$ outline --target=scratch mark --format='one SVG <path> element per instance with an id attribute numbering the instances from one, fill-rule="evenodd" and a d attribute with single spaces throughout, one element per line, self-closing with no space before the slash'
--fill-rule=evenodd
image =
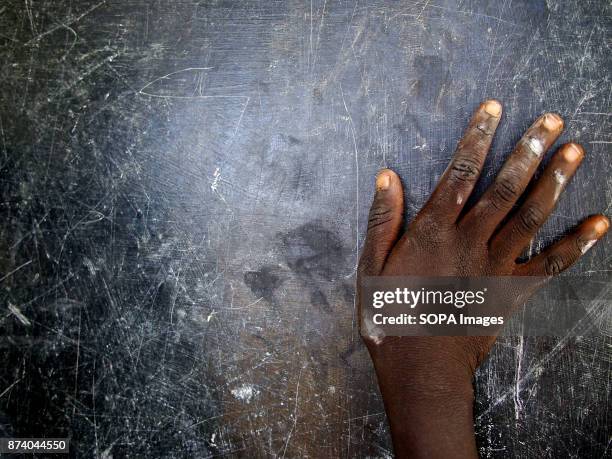
<path id="1" fill-rule="evenodd" d="M 309 48 L 308 63 L 309 68 L 310 66 L 310 59 L 312 55 L 313 57 L 313 1 L 311 0 L 310 3 L 310 33 L 309 44 L 310 50 Z"/>
<path id="2" fill-rule="evenodd" d="M 248 106 L 250 101 L 250 97 L 248 96 L 239 96 L 242 97 L 246 97 L 246 102 L 239 117 L 238 121 L 231 139 L 230 145 L 232 144 L 235 137 L 241 124 L 244 114 Z"/>
<path id="3" fill-rule="evenodd" d="M 1 393 L 0 394 L 0 398 L 1 398 L 9 392 L 15 385 L 21 381 L 21 378 L 15 381 L 10 385 Z"/>
<path id="4" fill-rule="evenodd" d="M 354 270 L 357 271 L 359 259 L 359 154 L 356 139 L 356 135 L 353 120 L 345 100 L 341 82 L 339 82 L 340 91 L 344 107 L 347 114 L 351 131 L 354 150 L 354 156 L 356 172 L 355 171 L 356 189 L 356 218 L 355 241 L 355 265 Z M 352 319 L 352 328 L 354 331 L 355 325 L 356 296 L 355 294 L 353 298 Z"/>
<path id="5" fill-rule="evenodd" d="M 242 307 L 233 307 L 221 308 L 224 310 L 242 310 L 249 309 L 253 306 L 260 302 L 264 298 L 263 296 L 252 302 L 246 306 Z"/>
<path id="6" fill-rule="evenodd" d="M 499 23 L 504 23 L 513 26 L 517 26 L 517 24 L 513 22 L 505 20 L 499 17 L 471 11 L 460 10 L 456 10 L 438 5 L 429 5 L 430 8 L 432 8 L 454 13 L 477 17 L 481 17 L 493 20 Z M 503 9 L 500 14 L 500 16 L 503 12 Z"/>
<path id="7" fill-rule="evenodd" d="M 520 338 L 517 355 L 517 365 L 515 377 L 515 390 L 514 395 L 515 415 L 515 419 L 518 421 L 523 408 L 522 402 L 520 397 L 521 387 L 521 380 L 522 364 L 524 349 L 524 337 L 520 335 Z"/>
<path id="8" fill-rule="evenodd" d="M 421 18 L 424 12 L 427 8 L 429 5 L 431 0 L 426 0 L 426 1 L 423 7 L 416 18 L 417 22 Z"/>
<path id="9" fill-rule="evenodd" d="M 63 28 L 69 28 L 69 26 L 79 21 L 97 9 L 101 6 L 107 2 L 105 0 L 93 6 L 80 15 L 68 21 L 69 22 L 59 24 L 33 38 L 23 45 L 28 46 L 35 42 L 37 42 L 44 37 L 57 31 Z"/>
<path id="10" fill-rule="evenodd" d="M 358 263 L 359 234 L 359 164 L 359 156 L 354 125 L 353 120 L 347 105 L 344 95 L 341 82 L 339 83 L 344 108 L 346 112 L 351 130 L 351 132 L 354 150 L 354 156 L 356 171 L 356 217 L 356 240 L 355 244 L 356 260 L 356 267 Z"/>
<path id="11" fill-rule="evenodd" d="M 98 434 L 97 417 L 96 413 L 95 390 L 95 359 L 94 362 L 94 372 L 92 372 L 91 396 L 92 399 L 93 417 L 94 434 L 95 440 L 95 454 L 97 457 L 99 451 L 98 438 Z"/>
<path id="12" fill-rule="evenodd" d="M 201 95 L 201 90 L 199 95 L 193 95 L 185 96 L 169 94 L 158 94 L 145 91 L 148 88 L 157 82 L 169 79 L 169 77 L 182 73 L 196 71 L 210 70 L 214 67 L 191 67 L 169 73 L 153 80 L 143 86 L 138 92 L 140 94 L 152 97 L 167 99 L 213 99 L 217 98 L 240 99 L 246 99 L 248 104 L 249 97 L 240 95 Z"/>
<path id="13" fill-rule="evenodd" d="M 303 370 L 303 367 L 302 367 L 298 376 L 298 380 L 296 386 L 296 391 L 294 408 L 293 415 L 293 424 L 288 434 L 287 439 L 284 446 L 282 457 L 284 458 L 286 453 L 287 448 L 291 438 L 294 430 L 297 424 L 297 420 L 299 395 L 299 390 L 300 382 Z"/>
<path id="14" fill-rule="evenodd" d="M 10 303 L 8 303 L 8 308 L 11 313 L 24 325 L 27 326 L 31 326 L 31 322 L 29 320 L 22 312 L 18 307 Z"/>
<path id="15" fill-rule="evenodd" d="M 77 396 L 78 378 L 78 373 L 80 354 L 80 341 L 82 322 L 82 308 L 79 308 L 79 326 L 77 338 L 77 349 L 75 367 L 74 393 L 75 400 Z M 77 406 L 73 406 L 73 416 L 75 415 L 76 407 Z"/>
<path id="16" fill-rule="evenodd" d="M 318 28 L 316 41 L 313 60 L 311 68 L 311 72 L 314 72 L 315 67 L 318 55 L 319 47 L 320 49 L 320 44 L 321 32 L 324 21 L 325 11 L 326 13 L 327 0 L 325 0 L 323 5 L 321 17 Z"/>
<path id="17" fill-rule="evenodd" d="M 28 17 L 29 20 L 32 33 L 35 34 L 36 30 L 34 24 L 33 17 L 31 9 L 30 1 L 29 0 L 25 0 L 25 7 Z"/>
<path id="18" fill-rule="evenodd" d="M 537 376 L 545 364 L 564 349 L 568 341 L 568 336 L 575 335 L 577 330 L 581 327 L 584 320 L 581 320 L 553 347 L 554 348 L 538 361 L 529 367 L 529 368 L 520 379 L 519 383 L 524 383 Z M 506 400 L 509 396 L 514 394 L 516 390 L 516 384 L 515 384 L 494 400 L 487 409 L 482 412 L 476 419 L 477 422 L 486 416 L 497 406 Z"/>
<path id="19" fill-rule="evenodd" d="M 472 11 L 460 10 L 456 10 L 451 8 L 445 7 L 438 5 L 430 4 L 426 6 L 431 9 L 436 9 L 455 14 L 460 14 L 472 17 L 479 17 L 483 18 L 490 19 L 498 23 L 502 23 L 519 28 L 519 24 L 506 20 L 500 18 L 500 17 L 489 15 L 483 13 L 479 13 Z M 396 18 L 402 16 L 406 16 L 411 17 L 420 18 L 424 11 L 424 9 L 418 14 L 412 14 L 404 12 L 406 11 L 413 11 L 411 6 L 410 9 L 402 10 L 392 16 L 390 16 L 387 22 L 391 22 Z"/>
<path id="20" fill-rule="evenodd" d="M 220 173 L 220 169 L 217 167 L 214 172 L 213 176 L 213 180 L 210 187 L 212 191 L 216 192 L 217 191 L 220 178 L 221 174 Z"/>
<path id="21" fill-rule="evenodd" d="M 217 167 L 214 172 L 213 177 L 210 188 L 226 205 L 228 205 L 223 195 L 219 192 L 218 188 L 221 177 L 220 169 L 221 168 Z"/>
<path id="22" fill-rule="evenodd" d="M 490 79 L 491 70 L 492 62 L 494 54 L 496 47 L 497 38 L 500 26 L 499 21 L 496 26 L 494 35 L 491 47 L 491 51 L 489 59 L 487 73 L 485 81 L 485 85 L 483 95 L 483 97 L 486 96 Z M 505 9 L 507 1 L 505 0 L 503 4 L 501 9 L 500 16 L 503 16 Z"/>
<path id="23" fill-rule="evenodd" d="M 1 278 L 0 277 L 0 282 L 4 281 L 5 280 L 20 270 L 26 266 L 27 266 L 32 263 L 32 260 L 29 260 L 13 270 L 8 273 Z"/>

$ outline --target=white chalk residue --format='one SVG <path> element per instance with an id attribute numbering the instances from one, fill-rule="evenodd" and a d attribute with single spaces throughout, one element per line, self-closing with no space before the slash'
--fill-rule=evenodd
<path id="1" fill-rule="evenodd" d="M 564 185 L 567 181 L 567 176 L 560 169 L 556 169 L 553 173 L 553 177 L 556 184 L 554 198 L 555 202 L 558 199 L 563 189 Z"/>
<path id="2" fill-rule="evenodd" d="M 246 403 L 249 403 L 253 397 L 257 396 L 258 392 L 252 385 L 248 384 L 243 385 L 238 387 L 230 391 L 233 396 L 237 399 L 242 401 Z"/>
<path id="3" fill-rule="evenodd" d="M 544 146 L 543 142 L 538 139 L 534 137 L 527 137 L 524 142 L 525 146 L 526 145 L 530 152 L 539 157 L 543 154 L 544 150 Z"/>
<path id="4" fill-rule="evenodd" d="M 584 254 L 585 253 L 594 246 L 597 241 L 597 239 L 591 239 L 593 240 L 589 240 L 581 244 L 580 248 L 582 253 Z"/>
<path id="5" fill-rule="evenodd" d="M 370 320 L 367 318 L 363 318 L 363 326 L 361 331 L 364 338 L 372 340 L 376 345 L 381 344 L 386 334 Z"/>
<path id="6" fill-rule="evenodd" d="M 554 178 L 556 182 L 562 185 L 567 181 L 567 178 L 565 174 L 560 169 L 556 169 L 553 174 Z"/>

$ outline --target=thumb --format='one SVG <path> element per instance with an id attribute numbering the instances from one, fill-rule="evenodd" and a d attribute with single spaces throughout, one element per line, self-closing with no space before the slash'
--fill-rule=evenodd
<path id="1" fill-rule="evenodd" d="M 369 213 L 367 234 L 362 255 L 360 259 L 359 268 L 360 273 L 367 276 L 380 274 L 387 258 L 399 236 L 403 221 L 403 191 L 401 181 L 398 175 L 389 169 L 382 169 L 378 174 L 376 180 L 376 193 Z"/>

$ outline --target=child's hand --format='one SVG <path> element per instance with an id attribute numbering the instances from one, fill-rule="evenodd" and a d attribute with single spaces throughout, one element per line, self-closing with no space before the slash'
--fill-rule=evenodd
<path id="1" fill-rule="evenodd" d="M 488 100 L 477 109 L 451 163 L 428 201 L 403 234 L 403 190 L 399 177 L 389 169 L 382 170 L 376 178 L 376 193 L 370 213 L 367 236 L 359 267 L 359 280 L 364 276 L 546 276 L 555 275 L 569 267 L 608 231 L 609 221 L 602 214 L 588 218 L 570 234 L 524 264 L 516 260 L 551 213 L 563 189 L 583 159 L 584 149 L 575 143 L 564 144 L 554 156 L 519 208 L 513 211 L 513 207 L 525 190 L 544 155 L 561 133 L 564 123 L 558 115 L 546 114 L 537 119 L 520 141 L 489 188 L 472 208 L 464 208 L 477 182 L 501 114 L 501 105 L 496 100 Z M 491 349 L 495 337 L 389 337 L 373 339 L 366 334 L 362 333 L 374 363 L 390 422 L 396 453 L 401 455 L 436 457 L 469 457 L 476 455 L 472 415 L 472 373 Z"/>

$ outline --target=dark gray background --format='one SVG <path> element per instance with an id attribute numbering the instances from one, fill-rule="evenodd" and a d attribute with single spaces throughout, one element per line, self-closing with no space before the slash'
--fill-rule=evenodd
<path id="1" fill-rule="evenodd" d="M 449 159 L 471 112 L 484 97 L 497 97 L 506 110 L 482 184 L 488 182 L 522 132 L 544 110 L 558 111 L 566 120 L 564 139 L 583 142 L 589 155 L 561 203 L 532 246 L 535 253 L 587 215 L 611 208 L 612 192 L 608 177 L 610 133 L 610 2 L 597 0 L 413 1 L 88 1 L 14 0 L 0 3 L 1 78 L 0 137 L 0 270 L 1 308 L 0 435 L 71 437 L 72 456 L 84 457 L 390 457 L 392 450 L 382 404 L 368 356 L 358 338 L 353 309 L 355 267 L 364 232 L 375 171 L 383 165 L 396 169 L 405 181 L 410 215 L 423 204 Z M 609 454 L 610 337 L 503 338 L 477 375 L 477 433 L 483 457 L 602 457 Z M 608 243 L 596 247 L 572 272 L 591 273 L 612 269 Z"/>

